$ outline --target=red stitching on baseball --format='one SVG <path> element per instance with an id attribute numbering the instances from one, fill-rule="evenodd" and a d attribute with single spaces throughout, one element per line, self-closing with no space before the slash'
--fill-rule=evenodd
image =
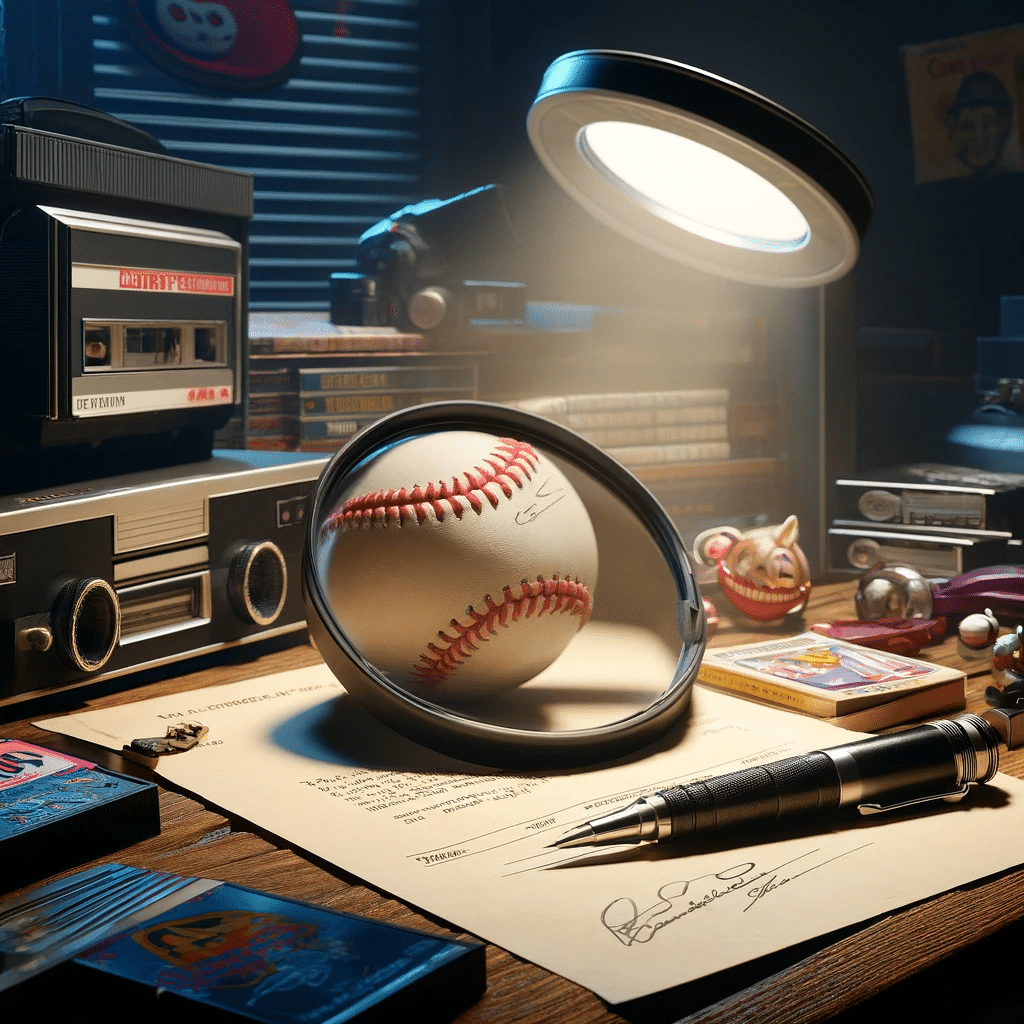
<path id="1" fill-rule="evenodd" d="M 523 578 L 517 595 L 509 585 L 503 588 L 502 601 L 496 604 L 488 594 L 484 599 L 486 610 L 478 613 L 471 605 L 467 610 L 468 621 L 461 623 L 453 618 L 450 623 L 451 635 L 442 630 L 438 634 L 439 643 L 427 643 L 428 653 L 422 654 L 413 669 L 420 682 L 435 685 L 443 683 L 478 649 L 480 644 L 496 634 L 498 627 L 507 627 L 520 620 L 544 614 L 566 614 L 580 618 L 577 632 L 589 619 L 592 607 L 592 598 L 589 589 L 577 579 L 561 578 L 556 574 L 549 578 L 538 576 L 534 583 Z"/>
<path id="2" fill-rule="evenodd" d="M 421 524 L 428 518 L 428 508 L 439 522 L 450 512 L 460 519 L 468 508 L 479 516 L 484 509 L 484 499 L 493 508 L 498 508 L 502 493 L 506 499 L 513 496 L 513 485 L 521 490 L 538 466 L 539 459 L 535 450 L 530 444 L 510 438 L 499 438 L 494 450 L 482 461 L 486 466 L 477 466 L 461 474 L 467 483 L 453 476 L 451 484 L 442 482 L 408 488 L 380 490 L 348 499 L 328 517 L 321 529 L 322 534 L 335 530 L 346 530 L 360 526 L 402 526 L 407 523 Z"/>

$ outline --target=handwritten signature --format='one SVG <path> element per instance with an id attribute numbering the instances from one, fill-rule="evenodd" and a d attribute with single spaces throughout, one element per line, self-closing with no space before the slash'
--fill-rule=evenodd
<path id="1" fill-rule="evenodd" d="M 706 907 L 733 892 L 744 891 L 748 901 L 742 912 L 746 913 L 762 899 L 798 878 L 870 845 L 865 844 L 817 863 L 801 864 L 798 870 L 783 872 L 786 867 L 802 862 L 820 851 L 815 849 L 769 869 L 759 870 L 754 862 L 744 862 L 714 873 L 702 875 L 693 879 L 668 882 L 657 890 L 656 902 L 641 911 L 634 900 L 623 896 L 613 901 L 601 912 L 601 924 L 624 946 L 649 942 L 666 926 Z"/>
<path id="2" fill-rule="evenodd" d="M 560 487 L 549 491 L 550 478 L 538 486 L 535 496 L 536 500 L 530 505 L 516 514 L 515 521 L 517 525 L 527 525 L 531 523 L 538 517 L 560 501 L 565 497 L 565 489 Z"/>

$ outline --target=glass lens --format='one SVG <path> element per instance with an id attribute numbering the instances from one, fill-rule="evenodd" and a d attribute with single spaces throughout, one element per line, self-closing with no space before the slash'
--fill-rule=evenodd
<path id="1" fill-rule="evenodd" d="M 793 252 L 805 247 L 810 239 L 810 226 L 795 204 L 773 184 L 732 158 L 685 137 L 646 125 L 616 121 L 599 121 L 585 125 L 578 135 L 578 147 L 591 164 L 646 209 L 701 237 L 736 247 L 765 252 Z"/>
<path id="2" fill-rule="evenodd" d="M 310 562 L 335 623 L 359 653 L 394 686 L 417 699 L 451 710 L 465 719 L 508 728 L 551 731 L 593 729 L 636 715 L 658 700 L 673 680 L 682 647 L 675 619 L 677 595 L 671 571 L 659 547 L 637 516 L 596 477 L 530 443 L 475 430 L 440 430 L 386 444 L 326 486 Z"/>

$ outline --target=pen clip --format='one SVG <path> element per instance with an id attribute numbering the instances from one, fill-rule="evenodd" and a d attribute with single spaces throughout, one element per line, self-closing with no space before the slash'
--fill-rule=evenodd
<path id="1" fill-rule="evenodd" d="M 926 795 L 895 803 L 885 805 L 874 803 L 859 804 L 857 810 L 863 815 L 868 815 L 904 809 L 913 806 L 938 800 L 950 802 L 956 802 L 963 798 L 968 792 L 968 785 L 965 784 L 957 789 L 948 792 Z"/>

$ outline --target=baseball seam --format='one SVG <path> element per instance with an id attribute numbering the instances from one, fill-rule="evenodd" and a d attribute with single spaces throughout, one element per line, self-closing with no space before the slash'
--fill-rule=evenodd
<path id="1" fill-rule="evenodd" d="M 483 464 L 461 474 L 452 478 L 451 484 L 440 482 L 397 489 L 380 490 L 348 499 L 324 521 L 321 534 L 336 530 L 345 531 L 359 527 L 419 525 L 426 521 L 432 511 L 436 520 L 441 521 L 450 513 L 461 519 L 468 509 L 480 516 L 487 504 L 496 509 L 503 498 L 512 499 L 514 487 L 521 490 L 537 468 L 539 461 L 536 451 L 530 444 L 509 438 L 499 438 L 494 450 L 482 460 Z"/>
<path id="2" fill-rule="evenodd" d="M 500 603 L 495 602 L 489 594 L 484 597 L 486 611 L 478 612 L 471 605 L 467 610 L 468 621 L 451 620 L 449 625 L 453 636 L 442 630 L 438 633 L 439 643 L 427 643 L 429 653 L 420 654 L 420 663 L 412 667 L 420 682 L 436 685 L 444 682 L 486 641 L 497 632 L 499 627 L 505 628 L 524 619 L 545 614 L 567 614 L 580 619 L 577 631 L 588 621 L 592 606 L 592 598 L 589 589 L 577 579 L 561 578 L 555 573 L 550 579 L 539 575 L 533 583 L 525 578 L 519 583 L 520 591 L 517 595 L 511 586 L 504 586 Z"/>

